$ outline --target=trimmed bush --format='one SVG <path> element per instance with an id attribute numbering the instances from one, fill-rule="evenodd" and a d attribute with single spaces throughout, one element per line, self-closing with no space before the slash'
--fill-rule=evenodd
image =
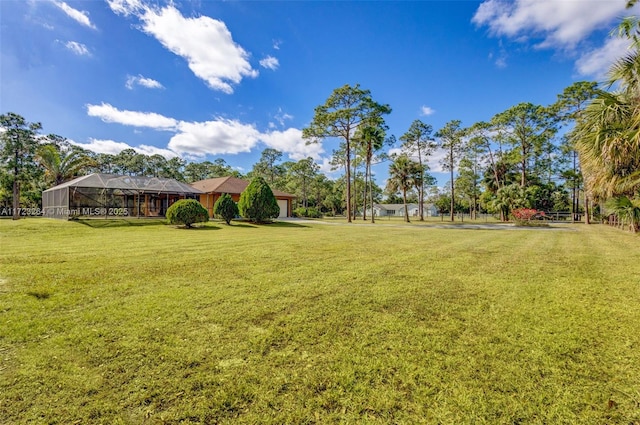
<path id="1" fill-rule="evenodd" d="M 270 219 L 279 217 L 280 209 L 271 189 L 262 177 L 255 177 L 250 183 L 245 190 L 241 194 L 238 205 L 239 211 L 242 216 L 253 222 L 260 223 L 270 221 Z"/>
<path id="2" fill-rule="evenodd" d="M 179 200 L 173 204 L 167 209 L 166 216 L 167 220 L 171 224 L 185 225 L 188 229 L 195 223 L 206 222 L 210 219 L 207 211 L 197 200 L 191 199 L 182 199 L 184 200 Z"/>
<path id="3" fill-rule="evenodd" d="M 293 216 L 296 217 L 317 218 L 321 218 L 322 214 L 316 208 L 312 207 L 305 208 L 303 207 L 298 207 L 300 208 L 296 208 L 293 212 Z"/>
<path id="4" fill-rule="evenodd" d="M 236 217 L 240 213 L 237 204 L 233 201 L 231 196 L 225 193 L 221 197 L 217 199 L 214 205 L 214 214 L 216 218 L 222 218 L 229 225 L 232 219 Z"/>

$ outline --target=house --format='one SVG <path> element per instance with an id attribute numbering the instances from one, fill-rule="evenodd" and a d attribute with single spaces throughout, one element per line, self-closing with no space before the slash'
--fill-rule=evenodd
<path id="1" fill-rule="evenodd" d="M 194 199 L 201 195 L 201 191 L 174 179 L 95 173 L 80 177 L 43 191 L 42 199 L 43 211 L 44 216 L 53 218 L 66 219 L 74 217 L 164 217 L 167 208 L 179 199 Z"/>
<path id="2" fill-rule="evenodd" d="M 213 217 L 213 208 L 218 198 L 225 193 L 229 194 L 235 202 L 239 201 L 240 195 L 250 183 L 248 181 L 230 176 L 222 177 L 203 180 L 192 183 L 191 186 L 202 193 L 198 198 L 201 204 L 208 210 L 210 217 Z M 292 201 L 297 196 L 277 190 L 272 190 L 280 208 L 280 213 L 279 218 L 292 216 Z"/>
<path id="3" fill-rule="evenodd" d="M 405 204 L 373 204 L 373 210 L 376 217 L 404 217 L 405 213 Z M 437 208 L 432 204 L 425 203 L 423 207 L 425 217 L 437 216 L 438 214 Z M 409 203 L 406 205 L 409 217 L 419 217 L 419 205 L 416 203 Z M 372 209 L 368 209 L 369 214 Z"/>
<path id="4" fill-rule="evenodd" d="M 439 212 L 437 208 L 434 204 L 428 203 L 423 203 L 423 211 L 424 217 L 435 217 L 439 216 Z M 408 210 L 409 212 L 409 216 L 418 217 L 419 215 L 419 204 L 409 204 L 411 205 Z"/>
<path id="5" fill-rule="evenodd" d="M 376 217 L 403 217 L 405 214 L 405 204 L 373 204 L 373 210 Z M 417 204 L 406 204 L 410 212 L 412 206 L 415 206 L 417 209 Z"/>

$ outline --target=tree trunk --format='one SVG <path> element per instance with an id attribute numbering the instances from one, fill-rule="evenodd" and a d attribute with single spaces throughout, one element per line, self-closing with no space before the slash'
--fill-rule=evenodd
<path id="1" fill-rule="evenodd" d="M 575 222 L 577 219 L 577 213 L 576 215 L 578 202 L 576 198 L 576 190 L 575 185 L 572 189 L 572 204 L 571 208 L 572 218 L 572 222 Z"/>
<path id="2" fill-rule="evenodd" d="M 576 197 L 576 192 L 577 192 L 576 188 L 577 184 L 576 179 L 577 159 L 577 155 L 576 151 L 572 151 L 573 161 L 573 170 L 572 199 L 572 222 L 577 221 L 577 212 L 579 209 L 579 201 Z"/>
<path id="3" fill-rule="evenodd" d="M 353 168 L 352 172 L 353 176 L 353 185 L 352 202 L 353 200 L 352 207 L 352 216 L 354 221 L 357 217 L 356 218 L 357 210 L 357 163 L 356 158 L 357 160 L 357 153 L 354 159 L 353 164 Z"/>
<path id="4" fill-rule="evenodd" d="M 477 211 L 476 209 L 477 205 L 477 201 L 475 193 L 476 192 L 476 188 L 474 186 L 474 193 L 472 201 L 472 210 L 470 215 L 470 219 L 472 220 L 476 220 L 477 218 Z"/>
<path id="5" fill-rule="evenodd" d="M 363 221 L 366 221 L 366 216 L 367 196 L 367 188 L 369 167 L 368 166 L 368 160 L 365 166 L 365 177 L 363 195 Z"/>
<path id="6" fill-rule="evenodd" d="M 454 199 L 455 195 L 454 183 L 453 162 L 453 152 L 451 152 L 451 157 L 452 159 L 450 164 L 451 170 L 450 174 L 451 182 L 451 190 L 450 211 L 450 222 L 454 222 L 455 218 L 454 217 L 454 209 L 455 203 Z"/>
<path id="7" fill-rule="evenodd" d="M 349 223 L 352 221 L 351 216 L 351 183 L 350 168 L 351 164 L 350 151 L 350 146 L 349 139 L 347 136 L 346 141 L 346 210 L 347 220 Z"/>
<path id="8" fill-rule="evenodd" d="M 14 177 L 13 186 L 13 217 L 12 215 L 13 220 L 17 220 L 20 219 L 19 209 L 20 205 L 20 184 L 17 178 L 18 177 Z"/>
<path id="9" fill-rule="evenodd" d="M 404 206 L 405 222 L 409 223 L 410 222 L 408 213 L 406 195 L 406 189 L 403 189 L 403 198 Z"/>
<path id="10" fill-rule="evenodd" d="M 419 221 L 424 221 L 424 211 L 423 206 L 424 208 L 424 182 L 422 182 L 420 187 L 419 190 Z"/>
<path id="11" fill-rule="evenodd" d="M 522 169 L 521 178 L 521 186 L 522 188 L 526 187 L 527 179 L 527 174 L 528 152 L 527 145 L 528 143 L 525 138 L 521 138 L 522 149 L 521 150 L 522 157 L 521 162 Z"/>
<path id="12" fill-rule="evenodd" d="M 423 209 L 424 201 L 424 178 L 425 172 L 423 167 L 420 147 L 418 141 L 418 150 L 417 148 L 418 156 L 418 160 L 420 168 L 421 174 L 422 172 L 421 179 L 421 184 L 419 190 L 419 203 L 418 207 L 419 211 L 420 221 L 424 221 L 424 213 Z"/>
<path id="13" fill-rule="evenodd" d="M 372 209 L 371 214 L 371 220 L 372 224 L 375 223 L 375 214 L 373 206 L 373 197 L 372 186 L 372 182 L 371 169 L 370 171 L 371 166 L 369 164 L 369 175 L 370 173 L 369 180 L 369 186 L 370 204 Z"/>
<path id="14" fill-rule="evenodd" d="M 584 196 L 585 217 L 585 224 L 591 224 L 590 215 L 589 198 L 587 195 L 586 190 Z"/>

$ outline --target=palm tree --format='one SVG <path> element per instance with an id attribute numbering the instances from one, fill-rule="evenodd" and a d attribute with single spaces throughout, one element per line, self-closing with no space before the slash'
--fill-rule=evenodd
<path id="1" fill-rule="evenodd" d="M 627 38 L 630 43 L 629 53 L 614 64 L 610 69 L 608 82 L 609 88 L 615 86 L 618 90 L 611 92 L 599 90 L 595 98 L 577 119 L 576 127 L 571 136 L 579 156 L 586 188 L 593 196 L 601 199 L 622 196 L 634 196 L 640 188 L 640 71 L 640 21 L 634 17 L 623 19 L 618 29 L 618 35 Z"/>
<path id="2" fill-rule="evenodd" d="M 625 196 L 620 197 L 612 198 L 607 203 L 608 209 L 620 219 L 622 228 L 628 223 L 630 231 L 636 233 L 640 227 L 640 202 L 631 200 Z"/>
<path id="3" fill-rule="evenodd" d="M 51 142 L 40 146 L 36 155 L 36 159 L 39 164 L 45 171 L 45 177 L 48 182 L 53 185 L 58 185 L 80 174 L 83 170 L 91 165 L 91 159 L 85 150 L 79 147 L 71 145 L 65 139 L 55 135 L 51 135 L 47 137 Z"/>
<path id="4" fill-rule="evenodd" d="M 610 93 L 601 91 L 598 96 L 585 110 L 572 135 L 579 157 L 586 183 L 593 195 L 602 198 L 620 195 L 632 195 L 640 185 L 640 117 L 636 111 L 640 103 L 625 93 Z"/>
<path id="5" fill-rule="evenodd" d="M 500 213 L 500 221 L 508 221 L 509 216 L 514 209 L 525 207 L 529 207 L 529 203 L 526 197 L 525 190 L 519 185 L 515 183 L 507 186 L 504 186 L 497 190 L 495 198 L 492 199 L 489 206 L 495 211 Z"/>
<path id="6" fill-rule="evenodd" d="M 431 134 L 433 130 L 432 126 L 424 123 L 420 120 L 414 120 L 406 133 L 399 138 L 403 143 L 402 147 L 407 153 L 416 157 L 419 165 L 423 172 L 422 177 L 417 185 L 420 221 L 424 221 L 424 193 L 425 173 L 429 168 L 426 162 L 428 157 L 433 153 L 436 148 L 436 142 L 432 139 Z"/>
<path id="7" fill-rule="evenodd" d="M 454 171 L 459 161 L 463 146 L 463 141 L 464 131 L 460 128 L 461 120 L 451 120 L 444 125 L 434 136 L 440 139 L 439 147 L 446 152 L 445 156 L 442 158 L 441 163 L 444 169 L 450 171 L 450 190 L 451 194 L 450 207 L 450 221 L 454 222 L 455 206 L 455 188 Z"/>
<path id="8" fill-rule="evenodd" d="M 362 147 L 364 151 L 365 163 L 365 187 L 363 201 L 363 220 L 366 220 L 367 198 L 367 190 L 369 193 L 369 198 L 372 209 L 371 219 L 373 224 L 375 221 L 373 210 L 373 199 L 371 166 L 374 153 L 382 148 L 385 141 L 385 127 L 382 122 L 378 122 L 377 125 L 366 125 L 358 129 L 354 137 L 354 141 Z"/>
<path id="9" fill-rule="evenodd" d="M 387 184 L 387 188 L 389 192 L 394 193 L 401 191 L 403 195 L 403 199 L 405 216 L 405 221 L 410 223 L 407 207 L 407 191 L 415 186 L 416 182 L 420 175 L 422 170 L 417 163 L 409 159 L 408 155 L 399 155 L 391 164 L 389 170 L 389 178 Z"/>

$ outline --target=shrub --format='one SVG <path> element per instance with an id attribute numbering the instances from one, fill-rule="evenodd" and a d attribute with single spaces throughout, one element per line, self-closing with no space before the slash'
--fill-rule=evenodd
<path id="1" fill-rule="evenodd" d="M 546 223 L 542 224 L 536 220 L 545 219 L 545 212 L 530 208 L 520 208 L 518 209 L 514 209 L 511 213 L 517 225 L 524 226 L 535 226 L 546 225 Z"/>
<path id="2" fill-rule="evenodd" d="M 229 225 L 232 219 L 236 217 L 240 213 L 237 205 L 232 199 L 230 195 L 225 193 L 221 197 L 217 199 L 214 205 L 214 214 L 216 218 L 222 218 Z"/>
<path id="3" fill-rule="evenodd" d="M 295 209 L 292 214 L 295 217 L 320 218 L 322 217 L 322 215 L 316 208 L 310 207 L 307 208 L 301 207 Z"/>
<path id="4" fill-rule="evenodd" d="M 182 199 L 184 200 L 179 200 L 170 206 L 167 210 L 166 217 L 170 224 L 181 224 L 189 228 L 195 223 L 202 222 L 206 222 L 210 219 L 207 211 L 197 200 L 191 199 Z"/>
<path id="5" fill-rule="evenodd" d="M 259 223 L 269 221 L 269 219 L 278 217 L 280 210 L 275 197 L 271 189 L 262 177 L 255 177 L 242 193 L 239 200 L 238 207 L 241 215 L 253 222 Z"/>

